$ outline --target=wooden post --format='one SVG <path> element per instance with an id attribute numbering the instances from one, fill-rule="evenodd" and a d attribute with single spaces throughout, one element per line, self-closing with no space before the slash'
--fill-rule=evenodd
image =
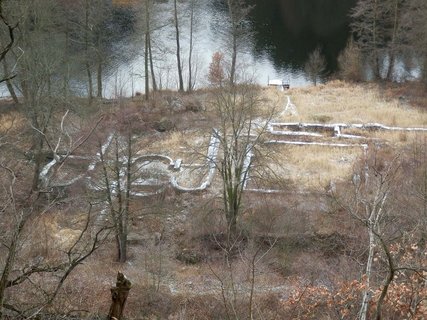
<path id="1" fill-rule="evenodd" d="M 129 291 L 131 288 L 131 282 L 125 277 L 123 273 L 118 272 L 117 278 L 116 287 L 111 288 L 112 301 L 109 313 L 108 320 L 121 320 L 122 316 L 125 306 L 126 300 L 128 296 Z"/>

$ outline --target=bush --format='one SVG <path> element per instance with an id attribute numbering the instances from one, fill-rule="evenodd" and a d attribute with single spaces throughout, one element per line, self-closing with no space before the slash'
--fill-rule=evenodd
<path id="1" fill-rule="evenodd" d="M 184 248 L 183 250 L 178 253 L 176 257 L 177 259 L 178 260 L 186 264 L 193 265 L 199 263 L 202 259 L 201 255 L 197 252 L 191 250 L 187 248 Z"/>
<path id="2" fill-rule="evenodd" d="M 346 48 L 341 52 L 338 58 L 339 72 L 339 76 L 343 79 L 349 81 L 354 81 L 358 82 L 363 80 L 363 67 L 361 51 L 358 46 L 354 43 L 352 39 L 350 39 L 347 44 Z"/>
<path id="3" fill-rule="evenodd" d="M 185 110 L 187 111 L 194 112 L 198 112 L 203 111 L 203 106 L 200 100 L 193 98 L 191 99 L 187 99 L 189 100 L 185 101 Z"/>
<path id="4" fill-rule="evenodd" d="M 318 80 L 319 77 L 322 77 L 326 69 L 326 60 L 324 56 L 323 56 L 321 52 L 321 48 L 318 47 L 310 54 L 308 60 L 305 65 L 305 71 L 310 80 L 311 80 L 316 87 Z"/>

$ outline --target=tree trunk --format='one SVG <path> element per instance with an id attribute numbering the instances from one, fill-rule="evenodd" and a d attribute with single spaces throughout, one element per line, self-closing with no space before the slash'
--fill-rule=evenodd
<path id="1" fill-rule="evenodd" d="M 191 9 L 190 16 L 190 34 L 188 64 L 188 73 L 189 71 L 188 80 L 188 86 L 187 91 L 190 92 L 193 90 L 193 81 L 192 76 L 193 78 L 192 61 L 193 46 L 194 18 L 194 12 L 195 0 L 191 0 L 190 7 L 191 5 L 190 11 Z"/>
<path id="2" fill-rule="evenodd" d="M 389 52 L 389 62 L 387 70 L 387 74 L 386 77 L 388 81 L 392 81 L 393 79 L 393 73 L 395 62 L 395 56 L 392 48 Z"/>
<path id="3" fill-rule="evenodd" d="M 387 73 L 387 80 L 392 81 L 393 79 L 393 74 L 395 62 L 396 42 L 398 29 L 399 25 L 399 6 L 398 1 L 400 0 L 394 0 L 393 13 L 394 13 L 393 22 L 393 27 L 391 43 L 389 51 L 389 63 Z"/>
<path id="4" fill-rule="evenodd" d="M 13 86 L 10 80 L 11 79 L 5 80 L 7 88 L 14 102 L 18 105 L 19 101 Z M 7 64 L 6 57 L 5 57 L 2 62 L 3 64 L 4 77 L 6 78 L 10 77 L 10 75 Z"/>
<path id="5" fill-rule="evenodd" d="M 145 42 L 144 61 L 144 65 L 145 69 L 144 73 L 145 79 L 145 100 L 148 101 L 149 99 L 149 60 L 148 47 L 149 43 L 148 34 L 146 31 L 145 36 Z"/>
<path id="6" fill-rule="evenodd" d="M 121 320 L 125 306 L 128 295 L 132 285 L 130 281 L 120 272 L 118 272 L 116 286 L 110 289 L 111 291 L 112 301 L 108 317 L 109 320 Z"/>
<path id="7" fill-rule="evenodd" d="M 2 313 L 6 289 L 8 285 L 9 276 L 12 271 L 14 267 L 15 258 L 19 239 L 22 230 L 26 221 L 26 217 L 20 215 L 15 229 L 12 238 L 10 245 L 8 247 L 7 255 L 0 280 L 0 319 L 3 319 L 3 313 Z"/>
<path id="8" fill-rule="evenodd" d="M 34 134 L 38 136 L 35 137 L 35 145 L 34 158 L 35 162 L 34 167 L 32 185 L 32 190 L 36 192 L 39 188 L 39 184 L 41 167 L 43 160 L 43 154 L 42 152 L 44 143 L 43 142 L 43 138 L 39 135 L 41 134 L 37 132 Z"/>
<path id="9" fill-rule="evenodd" d="M 85 50 L 86 58 L 85 56 L 86 61 L 85 65 L 88 78 L 88 91 L 89 101 L 92 102 L 93 96 L 93 87 L 92 76 L 90 68 L 89 57 L 89 27 L 90 29 L 89 22 L 89 0 L 86 0 L 85 17 Z"/>
<path id="10" fill-rule="evenodd" d="M 125 246 L 125 258 L 127 258 L 127 245 L 128 227 L 129 221 L 130 201 L 132 181 L 132 133 L 130 129 L 130 123 L 129 126 L 127 146 L 126 180 L 125 200 L 123 214 L 123 229 L 122 231 L 123 235 L 123 239 Z"/>
<path id="11" fill-rule="evenodd" d="M 177 63 L 179 79 L 179 90 L 180 92 L 184 91 L 184 85 L 182 71 L 182 67 L 180 53 L 180 42 L 179 25 L 177 7 L 177 0 L 174 0 L 174 17 L 176 36 L 176 40 L 177 52 L 176 50 Z"/>
<path id="12" fill-rule="evenodd" d="M 226 218 L 228 226 L 228 237 L 230 240 L 230 244 L 234 239 L 234 237 L 237 233 L 237 218 L 239 211 L 239 205 L 237 201 L 238 195 L 235 191 L 231 181 L 226 178 L 224 189 L 224 202 L 226 213 Z"/>
<path id="13" fill-rule="evenodd" d="M 92 74 L 91 72 L 89 63 L 87 61 L 86 65 L 86 69 L 88 80 L 88 95 L 89 101 L 92 101 L 93 97 L 93 87 Z"/>
<path id="14" fill-rule="evenodd" d="M 66 28 L 65 33 L 64 57 L 64 66 L 65 68 L 63 76 L 63 87 L 62 85 L 63 95 L 67 101 L 69 89 L 69 68 L 70 70 L 69 63 L 69 57 L 68 53 L 69 41 L 69 22 L 67 18 L 65 28 Z"/>
<path id="15" fill-rule="evenodd" d="M 237 32 L 236 18 L 236 14 L 234 11 L 235 7 L 234 6 L 233 0 L 228 0 L 228 8 L 232 26 L 232 35 L 231 33 L 232 39 L 232 46 L 231 61 L 230 72 L 230 76 L 229 80 L 231 85 L 235 85 L 235 78 L 237 59 L 237 40 L 238 42 L 237 35 L 238 30 Z"/>
<path id="16" fill-rule="evenodd" d="M 146 13 L 145 17 L 146 21 L 145 38 L 144 62 L 144 66 L 145 68 L 144 72 L 145 78 L 145 100 L 148 101 L 149 99 L 149 5 L 148 1 L 150 0 L 145 0 L 145 9 Z"/>
<path id="17" fill-rule="evenodd" d="M 389 250 L 384 242 L 382 238 L 379 237 L 380 242 L 383 249 L 386 255 L 389 269 L 389 272 L 384 284 L 384 285 L 377 303 L 375 318 L 377 320 L 381 320 L 382 318 L 382 307 L 390 285 L 393 280 L 396 271 L 393 259 Z"/>
<path id="18" fill-rule="evenodd" d="M 118 260 L 121 264 L 122 263 L 126 262 L 127 258 L 127 235 L 122 229 L 118 235 L 117 234 L 118 244 Z"/>
<path id="19" fill-rule="evenodd" d="M 152 82 L 153 91 L 155 92 L 158 90 L 157 85 L 157 83 L 154 70 L 153 58 L 152 51 L 151 38 L 151 34 L 149 31 L 148 36 L 148 41 L 149 57 L 150 67 Z"/>
<path id="20" fill-rule="evenodd" d="M 235 84 L 236 63 L 237 59 L 237 40 L 233 35 L 233 45 L 232 58 L 230 72 L 230 84 L 233 85 Z"/>
<path id="21" fill-rule="evenodd" d="M 371 226 L 368 230 L 369 236 L 369 243 L 368 256 L 365 273 L 366 280 L 365 281 L 365 288 L 363 292 L 363 296 L 361 306 L 359 313 L 359 320 L 367 320 L 367 315 L 370 298 L 370 281 L 372 270 L 372 264 L 374 256 L 375 250 L 375 236 Z"/>
<path id="22" fill-rule="evenodd" d="M 102 84 L 102 73 L 103 69 L 102 67 L 102 63 L 101 58 L 98 62 L 97 75 L 97 96 L 98 98 L 102 98 L 103 85 Z"/>
<path id="23" fill-rule="evenodd" d="M 103 96 L 103 85 L 102 81 L 103 81 L 102 75 L 103 71 L 103 63 L 102 54 L 101 41 L 101 37 L 98 30 L 97 35 L 97 84 L 97 97 L 101 99 Z"/>
<path id="24" fill-rule="evenodd" d="M 123 199 L 123 194 L 122 196 L 123 189 L 121 181 L 121 164 L 119 150 L 119 145 L 118 138 L 116 135 L 115 140 L 115 163 L 114 167 L 115 175 L 116 190 L 117 206 L 118 204 L 117 213 L 118 213 L 116 226 L 116 234 L 118 241 L 118 261 L 124 263 L 127 259 L 127 226 L 125 226 L 125 222 L 127 222 L 124 216 L 125 212 L 124 208 L 126 199 Z"/>
<path id="25" fill-rule="evenodd" d="M 424 59 L 424 62 L 422 68 L 422 79 L 423 83 L 427 86 L 427 54 Z"/>
<path id="26" fill-rule="evenodd" d="M 374 18 L 372 27 L 373 37 L 373 52 L 374 56 L 373 59 L 374 67 L 373 65 L 374 76 L 375 80 L 376 80 L 380 79 L 381 75 L 380 69 L 380 65 L 378 49 L 378 41 L 377 36 L 378 36 L 377 32 L 378 32 L 377 28 L 378 10 L 378 0 L 374 0 L 374 9 L 373 7 L 374 13 Z"/>

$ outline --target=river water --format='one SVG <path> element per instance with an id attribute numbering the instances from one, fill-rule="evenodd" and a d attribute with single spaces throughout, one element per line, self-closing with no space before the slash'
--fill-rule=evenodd
<path id="1" fill-rule="evenodd" d="M 248 20 L 248 25 L 253 35 L 248 39 L 244 49 L 238 56 L 246 75 L 251 77 L 260 84 L 267 84 L 269 79 L 281 79 L 293 86 L 304 86 L 308 84 L 304 71 L 304 66 L 309 54 L 319 45 L 327 61 L 327 74 L 333 74 L 337 69 L 337 56 L 345 46 L 350 32 L 348 13 L 357 0 L 249 0 L 254 7 Z M 197 20 L 194 43 L 194 55 L 197 67 L 197 88 L 207 84 L 207 74 L 212 55 L 215 51 L 228 52 L 221 32 L 227 13 L 224 7 L 224 0 L 198 0 Z M 136 27 L 133 37 L 120 49 L 130 51 L 131 58 L 123 62 L 117 62 L 111 72 L 106 85 L 106 96 L 120 94 L 129 96 L 137 91 L 144 92 L 143 36 Z M 173 25 L 169 25 L 153 33 L 153 45 L 155 57 L 155 68 L 159 83 L 162 88 L 177 89 L 176 59 L 174 55 L 175 46 Z M 184 61 L 184 70 L 187 70 L 186 59 L 188 55 L 189 31 L 189 18 L 184 15 L 181 19 L 181 36 L 182 54 Z M 156 18 L 160 21 L 172 21 L 171 1 L 161 1 Z"/>

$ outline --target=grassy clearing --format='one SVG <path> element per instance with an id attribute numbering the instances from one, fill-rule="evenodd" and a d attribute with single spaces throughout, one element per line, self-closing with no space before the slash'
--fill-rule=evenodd
<path id="1" fill-rule="evenodd" d="M 395 97 L 386 94 L 380 91 L 379 87 L 373 84 L 357 85 L 335 81 L 324 85 L 314 87 L 293 89 L 286 92 L 282 92 L 274 88 L 261 88 L 260 93 L 260 106 L 256 114 L 264 115 L 283 111 L 287 103 L 287 94 L 291 95 L 292 103 L 297 106 L 298 115 L 293 116 L 287 115 L 275 119 L 286 121 L 330 123 L 338 122 L 349 123 L 368 123 L 377 122 L 390 126 L 413 127 L 427 127 L 427 115 L 423 110 L 411 106 Z M 343 148 L 322 146 L 262 146 L 265 159 L 256 160 L 258 166 L 253 169 L 254 175 L 258 174 L 261 178 L 255 182 L 256 177 L 252 181 L 253 187 L 280 188 L 279 177 L 303 188 L 323 188 L 331 182 L 349 178 L 355 162 L 363 154 L 360 147 Z M 204 163 L 209 137 L 208 126 L 204 130 L 176 131 L 162 134 L 149 144 L 141 145 L 143 153 L 156 153 L 168 155 L 174 159 L 179 158 L 183 159 L 185 163 Z M 426 133 L 390 131 L 373 131 L 354 129 L 344 129 L 342 133 L 358 135 L 371 139 L 383 141 L 395 147 L 400 147 L 425 137 Z M 359 140 L 333 139 L 327 136 L 320 140 L 324 142 L 345 143 L 351 144 L 366 143 L 366 139 Z M 274 174 L 270 176 L 258 168 L 269 167 Z M 214 112 L 207 110 L 206 115 L 210 120 Z M 182 180 L 199 182 L 188 176 Z"/>
<path id="2" fill-rule="evenodd" d="M 209 138 L 209 133 L 195 131 L 173 131 L 166 133 L 158 134 L 158 137 L 149 141 L 145 139 L 141 139 L 137 142 L 136 147 L 140 155 L 148 154 L 157 154 L 166 155 L 174 159 L 183 159 L 184 163 L 192 163 L 201 159 L 201 155 L 206 154 L 208 148 Z"/>
<path id="3" fill-rule="evenodd" d="M 331 123 L 335 122 L 354 123 L 362 123 L 377 122 L 392 126 L 412 127 L 417 126 L 427 126 L 427 113 L 412 107 L 406 102 L 402 102 L 395 98 L 386 98 L 386 94 L 380 91 L 379 87 L 373 84 L 359 85 L 349 84 L 339 81 L 334 81 L 324 85 L 320 85 L 315 87 L 290 89 L 286 94 L 290 94 L 293 103 L 297 106 L 298 115 L 283 117 L 284 121 L 313 122 L 322 122 Z"/>
<path id="4" fill-rule="evenodd" d="M 383 130 L 377 131 L 372 131 L 356 129 L 346 129 L 341 133 L 356 135 L 365 137 L 371 139 L 377 140 L 384 141 L 396 147 L 399 147 L 419 141 L 421 141 L 427 137 L 427 132 L 403 131 L 387 131 Z"/>
<path id="5" fill-rule="evenodd" d="M 259 109 L 261 110 L 261 113 L 268 115 L 276 115 L 283 111 L 283 108 L 285 108 L 287 103 L 287 97 L 280 91 L 275 88 L 268 87 L 262 89 L 260 93 L 261 96 Z"/>
<path id="6" fill-rule="evenodd" d="M 358 147 L 344 148 L 317 146 L 274 146 L 276 153 L 276 158 L 279 159 L 272 168 L 278 172 L 283 172 L 289 180 L 303 188 L 317 189 L 326 187 L 331 181 L 336 181 L 345 179 L 349 177 L 352 171 L 354 162 L 362 155 L 362 149 Z"/>

